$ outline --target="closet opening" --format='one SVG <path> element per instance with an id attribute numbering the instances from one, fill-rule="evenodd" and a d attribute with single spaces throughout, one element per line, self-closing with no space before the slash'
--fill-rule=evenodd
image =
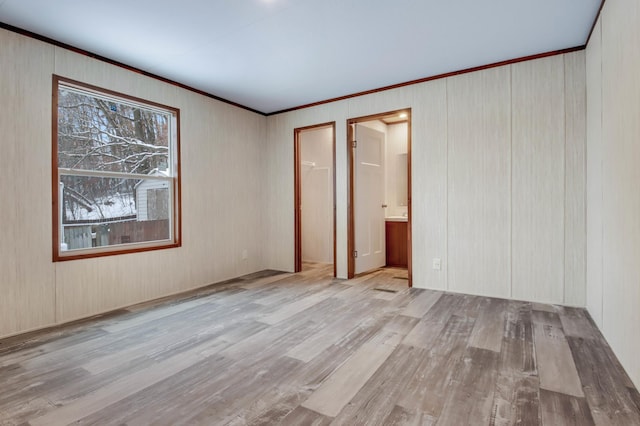
<path id="1" fill-rule="evenodd" d="M 295 273 L 310 268 L 328 267 L 333 264 L 333 276 L 336 277 L 336 242 L 335 219 L 336 212 L 335 177 L 335 122 L 331 122 L 294 129 L 294 170 L 295 238 Z"/>

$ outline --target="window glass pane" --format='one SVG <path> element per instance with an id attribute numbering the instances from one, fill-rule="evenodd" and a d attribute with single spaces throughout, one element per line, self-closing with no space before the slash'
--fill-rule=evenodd
<path id="1" fill-rule="evenodd" d="M 58 164 L 60 168 L 143 174 L 148 174 L 156 170 L 170 170 L 169 152 L 171 133 L 171 116 L 167 113 L 129 103 L 103 98 L 88 92 L 81 92 L 76 89 L 60 86 L 58 90 Z"/>
<path id="2" fill-rule="evenodd" d="M 141 179 L 111 178 L 63 175 L 60 179 L 59 198 L 62 202 L 60 215 L 62 232 L 61 250 L 69 250 L 166 240 L 171 238 L 171 225 L 170 220 L 172 209 L 170 198 L 171 185 L 169 180 L 157 179 Z"/>

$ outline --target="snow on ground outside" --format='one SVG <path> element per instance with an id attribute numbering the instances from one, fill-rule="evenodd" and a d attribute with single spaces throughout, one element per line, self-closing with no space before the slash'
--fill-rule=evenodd
<path id="1" fill-rule="evenodd" d="M 94 205 L 91 211 L 77 204 L 75 206 L 74 213 L 67 205 L 64 218 L 68 221 L 83 220 L 97 220 L 121 217 L 126 216 L 136 215 L 136 211 L 135 202 L 133 194 L 119 194 L 98 199 Z"/>

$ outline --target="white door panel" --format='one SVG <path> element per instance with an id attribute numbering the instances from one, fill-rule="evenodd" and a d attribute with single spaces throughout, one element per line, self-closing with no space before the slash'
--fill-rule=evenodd
<path id="1" fill-rule="evenodd" d="M 357 124 L 355 129 L 357 143 L 357 147 L 354 151 L 355 174 L 354 191 L 355 245 L 357 256 L 355 260 L 355 274 L 362 273 L 385 265 L 384 200 L 384 171 L 385 137 L 384 133 Z"/>

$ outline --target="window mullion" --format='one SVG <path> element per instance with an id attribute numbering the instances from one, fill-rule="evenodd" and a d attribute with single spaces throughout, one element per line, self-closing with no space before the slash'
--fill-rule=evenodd
<path id="1" fill-rule="evenodd" d="M 172 176 L 152 175 L 104 171 L 86 170 L 62 168 L 58 168 L 60 175 L 73 176 L 95 177 L 116 178 L 151 180 L 159 180 L 170 181 L 174 178 Z"/>

